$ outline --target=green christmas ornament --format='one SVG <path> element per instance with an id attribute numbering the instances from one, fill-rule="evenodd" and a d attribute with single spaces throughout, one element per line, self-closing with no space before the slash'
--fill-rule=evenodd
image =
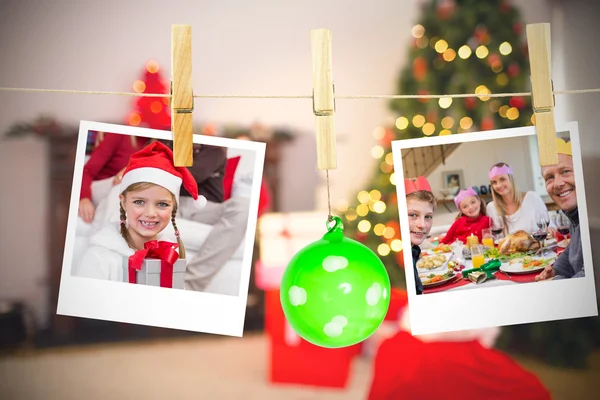
<path id="1" fill-rule="evenodd" d="M 354 240 L 344 237 L 342 220 L 333 216 L 331 222 L 327 224 L 328 232 L 319 240 L 305 247 L 296 254 L 289 263 L 283 276 L 280 288 L 280 299 L 284 313 L 290 325 L 298 335 L 310 343 L 327 348 L 337 348 L 351 346 L 364 340 L 374 333 L 383 321 L 388 310 L 390 299 L 390 281 L 386 270 L 381 260 L 369 248 Z"/>

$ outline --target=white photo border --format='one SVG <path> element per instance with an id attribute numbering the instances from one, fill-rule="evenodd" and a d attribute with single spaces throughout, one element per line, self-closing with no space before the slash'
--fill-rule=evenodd
<path id="1" fill-rule="evenodd" d="M 191 331 L 231 336 L 242 337 L 245 318 L 247 297 L 254 244 L 261 184 L 264 165 L 266 143 L 237 140 L 213 136 L 193 135 L 193 143 L 203 144 L 256 151 L 248 219 L 238 296 L 223 295 L 181 290 L 168 290 L 164 288 L 130 284 L 73 276 L 71 274 L 78 214 L 78 208 L 87 139 L 89 130 L 168 140 L 173 140 L 173 132 L 88 121 L 80 121 L 66 237 L 57 310 L 57 315 L 63 315 Z"/>
<path id="2" fill-rule="evenodd" d="M 463 290 L 417 295 L 412 260 L 410 240 L 403 240 L 404 261 L 409 301 L 411 332 L 416 335 L 464 330 L 594 316 L 598 315 L 588 216 L 584 183 L 580 141 L 577 122 L 569 122 L 557 125 L 557 132 L 569 132 L 572 145 L 574 168 L 585 271 L 585 277 L 527 284 L 491 287 L 480 290 Z M 392 141 L 392 147 L 397 194 L 402 238 L 410 238 L 407 216 L 407 204 L 403 179 L 404 175 L 401 150 L 426 146 L 471 142 L 516 137 L 532 136 L 536 134 L 535 126 L 431 137 Z"/>

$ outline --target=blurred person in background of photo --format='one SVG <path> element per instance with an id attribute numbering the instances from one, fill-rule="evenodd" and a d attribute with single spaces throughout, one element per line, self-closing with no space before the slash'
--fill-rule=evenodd
<path id="1" fill-rule="evenodd" d="M 95 230 L 100 230 L 105 223 L 110 220 L 114 222 L 119 220 L 119 186 L 124 171 L 132 154 L 155 140 L 151 138 L 122 134 L 98 132 L 96 142 L 93 150 L 83 169 L 78 215 L 86 224 L 93 224 Z"/>

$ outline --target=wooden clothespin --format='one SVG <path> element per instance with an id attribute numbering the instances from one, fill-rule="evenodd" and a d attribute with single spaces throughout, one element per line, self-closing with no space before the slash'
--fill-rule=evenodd
<path id="1" fill-rule="evenodd" d="M 331 56 L 331 31 L 327 29 L 316 29 L 311 31 L 311 49 L 313 64 L 313 112 L 316 117 L 316 126 L 318 169 L 323 170 L 337 169 L 336 151 L 335 130 L 334 117 L 335 109 L 334 86 L 332 77 Z"/>
<path id="2" fill-rule="evenodd" d="M 555 98 L 553 92 L 553 83 L 551 77 L 551 72 L 550 56 L 551 52 L 550 23 L 540 23 L 538 24 L 528 24 L 526 27 L 530 66 L 532 94 L 532 100 L 541 166 L 552 165 L 558 163 L 558 157 L 556 145 L 556 131 L 554 115 Z"/>
<path id="3" fill-rule="evenodd" d="M 192 72 L 192 50 L 191 41 L 192 37 L 190 25 L 172 25 L 172 51 L 171 68 L 172 72 L 171 85 L 171 124 L 173 136 L 174 162 L 175 166 L 188 167 L 193 165 L 193 112 L 194 106 Z"/>

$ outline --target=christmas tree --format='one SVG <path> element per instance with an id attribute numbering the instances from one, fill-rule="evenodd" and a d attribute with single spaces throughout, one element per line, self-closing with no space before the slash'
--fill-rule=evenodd
<path id="1" fill-rule="evenodd" d="M 526 92 L 530 90 L 528 52 L 523 24 L 518 11 L 506 0 L 434 0 L 423 4 L 421 20 L 412 27 L 412 38 L 409 45 L 407 65 L 401 70 L 397 90 L 398 94 L 448 94 L 471 93 L 481 94 Z M 376 162 L 373 177 L 365 189 L 359 192 L 355 203 L 337 210 L 345 219 L 344 225 L 348 234 L 378 253 L 388 271 L 393 287 L 406 287 L 395 183 L 404 181 L 394 174 L 391 141 L 412 138 L 526 126 L 535 123 L 530 99 L 516 96 L 494 98 L 483 96 L 467 98 L 413 99 L 394 99 L 389 106 L 395 114 L 395 126 L 377 126 L 373 133 L 378 142 L 370 151 Z M 536 356 L 553 364 L 567 366 L 582 366 L 591 350 L 597 345 L 600 334 L 598 319 L 582 319 L 505 327 L 498 346 L 504 349 Z"/>
<path id="2" fill-rule="evenodd" d="M 529 82 L 528 57 L 524 27 L 517 10 L 505 0 L 482 1 L 472 0 L 435 0 L 424 4 L 420 21 L 412 27 L 412 38 L 409 45 L 407 66 L 400 73 L 397 92 L 401 94 L 509 93 L 527 91 Z M 378 127 L 373 131 L 378 143 L 370 152 L 377 161 L 373 179 L 368 185 L 368 190 L 359 191 L 356 204 L 346 209 L 338 210 L 345 216 L 347 229 L 353 236 L 379 254 L 387 269 L 393 286 L 404 286 L 403 256 L 400 234 L 395 182 L 404 179 L 394 175 L 391 141 L 425 136 L 458 134 L 468 132 L 531 125 L 533 114 L 529 98 L 517 97 L 483 98 L 395 99 L 390 104 L 390 109 L 396 114 L 394 126 Z"/>
<path id="3" fill-rule="evenodd" d="M 128 121 L 129 125 L 162 130 L 171 130 L 171 122 L 169 102 L 169 98 L 165 97 L 149 97 L 144 96 L 135 98 L 134 109 L 128 116 Z M 168 82 L 164 82 L 159 72 L 160 68 L 156 61 L 151 60 L 147 62 L 144 72 L 143 78 L 134 82 L 133 87 L 134 91 L 138 93 L 161 94 L 168 94 L 170 86 Z"/>

